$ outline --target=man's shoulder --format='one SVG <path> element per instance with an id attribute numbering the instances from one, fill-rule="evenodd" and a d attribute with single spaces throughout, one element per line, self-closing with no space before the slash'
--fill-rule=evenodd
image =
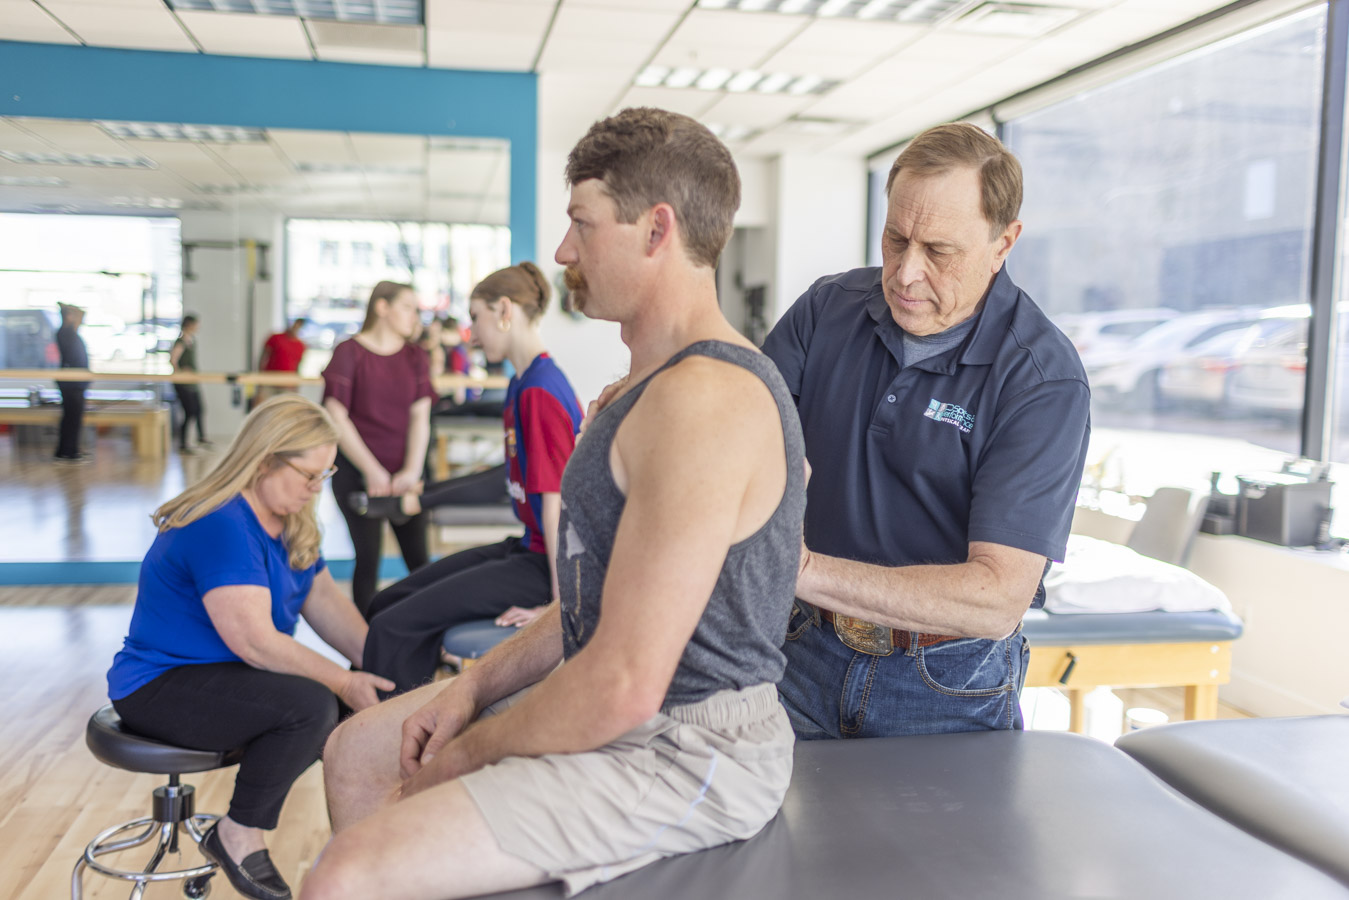
<path id="1" fill-rule="evenodd" d="M 1017 365 L 1024 370 L 1026 377 L 1038 381 L 1078 381 L 1086 385 L 1087 377 L 1076 348 L 1063 332 L 1024 290 L 1013 285 L 1015 295 L 1006 324 L 1006 332 L 998 356 L 1001 361 Z"/>
<path id="2" fill-rule="evenodd" d="M 880 288 L 882 270 L 878 267 L 863 267 L 821 277 L 812 286 L 808 294 L 815 302 L 834 302 L 845 303 L 851 300 L 860 303 Z"/>

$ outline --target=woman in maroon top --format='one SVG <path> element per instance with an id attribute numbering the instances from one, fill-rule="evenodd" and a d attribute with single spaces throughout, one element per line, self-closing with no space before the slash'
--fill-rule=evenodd
<path id="1" fill-rule="evenodd" d="M 410 285 L 384 281 L 374 287 L 361 332 L 336 347 L 324 373 L 324 404 L 340 433 L 337 473 L 332 480 L 334 492 L 349 529 L 355 553 L 352 596 L 357 607 L 364 615 L 376 591 L 384 520 L 364 517 L 349 504 L 353 493 L 363 492 L 370 497 L 407 494 L 422 480 L 429 435 L 429 412 L 435 396 L 430 380 L 426 353 L 410 341 L 420 325 L 416 294 Z M 409 573 L 428 563 L 425 512 L 392 526 Z"/>

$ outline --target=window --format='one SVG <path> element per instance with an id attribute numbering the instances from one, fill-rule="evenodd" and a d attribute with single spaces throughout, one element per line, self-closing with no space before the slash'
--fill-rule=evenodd
<path id="1" fill-rule="evenodd" d="M 1275 465 L 1300 451 L 1312 235 L 1326 14 L 1324 6 L 1298 13 L 1005 123 L 1002 137 L 1021 160 L 1025 175 L 1024 234 L 1008 261 L 1010 274 L 1075 341 L 1092 384 L 1094 441 L 1118 450 L 1125 490 L 1145 495 L 1164 483 L 1204 483 L 1209 470 L 1243 471 Z M 1155 432 L 1173 433 L 1162 446 Z"/>
<path id="2" fill-rule="evenodd" d="M 336 266 L 340 264 L 340 253 L 338 241 L 327 240 L 319 241 L 319 259 L 321 264 L 331 266 Z"/>

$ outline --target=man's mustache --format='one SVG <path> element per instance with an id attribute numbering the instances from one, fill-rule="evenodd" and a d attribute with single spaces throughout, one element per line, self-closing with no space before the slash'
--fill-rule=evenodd
<path id="1" fill-rule="evenodd" d="M 579 270 L 571 266 L 567 266 L 564 271 L 564 282 L 568 290 L 573 292 L 586 289 L 587 285 L 585 277 L 581 274 Z"/>

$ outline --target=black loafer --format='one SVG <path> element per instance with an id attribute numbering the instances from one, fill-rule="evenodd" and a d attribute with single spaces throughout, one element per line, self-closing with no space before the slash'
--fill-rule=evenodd
<path id="1" fill-rule="evenodd" d="M 292 900 L 291 890 L 272 862 L 267 850 L 256 851 L 237 864 L 229 857 L 217 832 L 217 825 L 213 824 L 204 835 L 199 845 L 202 854 L 216 864 L 238 893 L 253 900 Z"/>

